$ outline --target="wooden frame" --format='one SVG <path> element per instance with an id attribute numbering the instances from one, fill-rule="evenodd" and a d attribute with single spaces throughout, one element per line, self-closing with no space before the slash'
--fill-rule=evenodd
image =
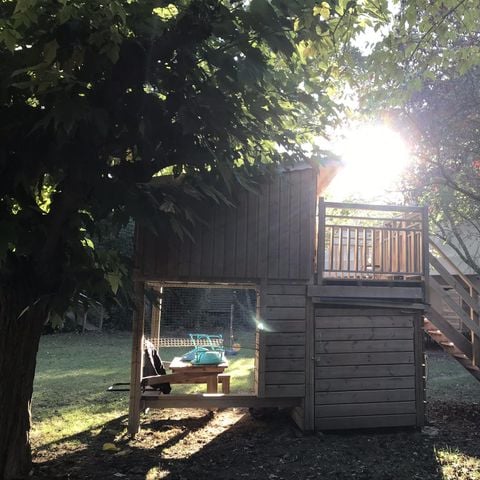
<path id="1" fill-rule="evenodd" d="M 137 434 L 140 428 L 141 394 L 141 385 L 143 365 L 144 311 L 144 283 L 139 281 L 134 281 L 135 309 L 133 316 L 132 339 L 131 374 L 130 387 L 129 409 L 128 432 L 133 436 Z"/>

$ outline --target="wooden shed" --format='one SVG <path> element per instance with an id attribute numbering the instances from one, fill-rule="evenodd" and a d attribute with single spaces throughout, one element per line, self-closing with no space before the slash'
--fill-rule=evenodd
<path id="1" fill-rule="evenodd" d="M 331 177 L 331 171 L 301 166 L 281 172 L 257 192 L 242 191 L 235 207 L 213 206 L 206 211 L 205 222 L 193 231 L 194 242 L 188 239 L 181 242 L 172 232 L 160 240 L 140 227 L 136 234 L 136 270 L 137 312 L 134 323 L 129 428 L 132 435 L 139 430 L 141 409 L 172 407 L 291 407 L 293 420 L 304 430 L 320 430 L 423 425 L 425 396 L 422 328 L 428 324 L 429 333 L 438 335 L 443 325 L 429 305 L 429 245 L 426 210 L 419 207 L 356 205 L 324 202 L 320 195 Z M 142 389 L 142 354 L 145 337 L 158 341 L 158 314 L 150 332 L 144 332 L 144 307 L 143 294 L 146 284 L 158 288 L 168 285 L 195 285 L 251 287 L 257 290 L 257 320 L 254 394 L 166 395 Z M 477 368 L 473 355 L 477 330 L 473 330 L 470 346 L 462 344 L 473 368 Z M 452 343 L 445 326 L 450 348 L 458 349 L 459 343 Z"/>

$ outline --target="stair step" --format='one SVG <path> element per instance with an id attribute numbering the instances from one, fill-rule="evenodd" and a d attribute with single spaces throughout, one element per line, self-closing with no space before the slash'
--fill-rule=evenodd
<path id="1" fill-rule="evenodd" d="M 461 353 L 452 353 L 453 356 L 459 359 L 468 359 L 468 358 L 465 354 Z"/>

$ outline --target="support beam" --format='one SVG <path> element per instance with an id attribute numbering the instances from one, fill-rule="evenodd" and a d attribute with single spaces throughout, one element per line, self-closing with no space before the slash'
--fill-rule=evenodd
<path id="1" fill-rule="evenodd" d="M 143 347 L 144 325 L 144 282 L 139 281 L 135 281 L 134 285 L 135 305 L 135 310 L 133 316 L 132 339 L 131 372 L 129 407 L 128 432 L 133 436 L 139 432 L 140 428 L 141 392 L 141 385 L 143 366 Z"/>
<path id="2" fill-rule="evenodd" d="M 255 393 L 260 397 L 265 397 L 265 380 L 266 358 L 266 344 L 265 331 L 259 328 L 259 325 L 265 323 L 267 316 L 266 314 L 267 310 L 267 290 L 268 284 L 266 279 L 261 279 L 259 286 L 257 289 L 257 320 L 256 343 L 256 360 L 255 364 L 256 386 Z"/>
<path id="3" fill-rule="evenodd" d="M 241 395 L 231 394 L 227 395 L 221 394 L 196 394 L 174 395 L 160 395 L 156 392 L 146 392 L 142 397 L 142 407 L 147 408 L 233 408 L 264 408 L 273 407 L 284 408 L 297 406 L 301 404 L 302 399 L 295 397 L 281 397 L 261 398 L 254 395 Z"/>
<path id="4" fill-rule="evenodd" d="M 161 319 L 162 307 L 162 301 L 163 287 L 161 286 L 152 287 L 158 296 L 158 303 L 154 302 L 152 305 L 152 311 L 151 326 L 150 339 L 154 342 L 155 346 L 160 337 Z"/>
<path id="5" fill-rule="evenodd" d="M 304 412 L 304 430 L 309 431 L 313 431 L 315 426 L 314 424 L 315 382 L 315 326 L 314 307 L 311 298 L 307 298 L 306 309 L 306 325 L 305 364 L 305 387 Z"/>

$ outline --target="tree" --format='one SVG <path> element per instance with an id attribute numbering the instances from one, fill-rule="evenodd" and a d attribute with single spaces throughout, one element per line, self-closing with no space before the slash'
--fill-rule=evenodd
<path id="1" fill-rule="evenodd" d="M 480 101 L 478 95 L 480 80 L 478 67 L 470 70 L 458 78 L 447 78 L 430 82 L 407 103 L 404 121 L 407 128 L 415 138 L 415 159 L 412 168 L 405 177 L 403 183 L 407 199 L 420 202 L 429 205 L 431 221 L 434 227 L 433 232 L 441 241 L 447 243 L 474 272 L 480 274 L 480 143 L 478 136 L 480 125 Z"/>
<path id="2" fill-rule="evenodd" d="M 114 293 L 125 280 L 125 268 L 116 250 L 98 250 L 93 240 L 101 239 L 105 220 L 116 230 L 133 218 L 160 234 L 172 227 L 181 237 L 198 215 L 195 208 L 201 198 L 228 202 L 228 193 L 235 182 L 248 187 L 255 174 L 282 160 L 296 161 L 307 158 L 302 145 L 335 124 L 341 83 L 349 75 L 350 41 L 367 25 L 387 19 L 386 0 L 360 2 L 341 0 L 327 2 L 186 0 L 169 3 L 161 0 L 123 0 L 101 1 L 5 0 L 0 3 L 0 432 L 0 477 L 17 478 L 29 473 L 31 457 L 29 443 L 30 409 L 35 363 L 41 329 L 47 317 L 56 318 L 84 291 L 96 301 Z M 150 181 L 163 173 L 173 174 L 174 182 Z"/>
<path id="3" fill-rule="evenodd" d="M 472 270 L 480 275 L 480 179 L 479 104 L 478 89 L 480 77 L 478 47 L 480 18 L 474 2 L 465 0 L 451 0 L 443 2 L 422 2 L 400 2 L 399 10 L 390 34 L 376 46 L 373 55 L 374 70 L 367 70 L 370 77 L 365 84 L 369 93 L 368 104 L 371 109 L 385 108 L 389 110 L 389 117 L 404 134 L 411 146 L 415 158 L 414 163 L 403 179 L 403 188 L 407 202 L 425 204 L 429 206 L 432 231 L 442 242 L 446 242 Z"/>

